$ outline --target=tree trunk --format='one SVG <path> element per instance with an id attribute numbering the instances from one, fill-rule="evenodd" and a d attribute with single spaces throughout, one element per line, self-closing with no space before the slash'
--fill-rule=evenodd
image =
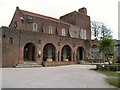
<path id="1" fill-rule="evenodd" d="M 110 64 L 111 64 L 109 59 L 107 54 L 106 57 L 106 58 L 110 66 Z"/>

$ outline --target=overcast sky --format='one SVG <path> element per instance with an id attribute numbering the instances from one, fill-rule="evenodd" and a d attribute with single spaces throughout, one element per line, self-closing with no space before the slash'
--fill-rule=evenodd
<path id="1" fill-rule="evenodd" d="M 109 28 L 112 30 L 113 34 L 113 38 L 117 39 L 118 37 L 118 1 L 120 0 L 0 0 L 0 12 L 1 10 L 0 17 L 0 27 L 3 26 L 7 26 L 9 25 L 15 11 L 17 5 L 20 9 L 21 9 L 45 15 L 56 18 L 60 19 L 59 18 L 59 17 L 73 11 L 77 10 L 82 7 L 86 7 L 88 12 L 88 14 L 91 18 L 91 20 L 102 22 Z"/>

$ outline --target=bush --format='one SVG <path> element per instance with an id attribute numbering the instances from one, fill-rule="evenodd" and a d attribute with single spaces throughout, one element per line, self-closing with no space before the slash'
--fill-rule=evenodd
<path id="1" fill-rule="evenodd" d="M 116 62 L 116 60 L 114 56 L 112 59 L 112 64 L 114 65 Z"/>

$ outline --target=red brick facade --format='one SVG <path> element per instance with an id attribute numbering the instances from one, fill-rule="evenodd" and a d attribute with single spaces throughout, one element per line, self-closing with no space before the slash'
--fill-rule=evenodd
<path id="1" fill-rule="evenodd" d="M 9 27 L 1 27 L 0 30 L 2 33 L 1 37 L 2 41 L 2 63 L 3 67 L 6 67 L 15 66 L 19 64 L 23 64 L 26 60 L 29 61 L 34 61 L 35 63 L 47 66 L 52 65 L 57 65 L 72 64 L 77 63 L 78 59 L 87 61 L 87 50 L 89 46 L 88 47 L 87 41 L 92 39 L 91 38 L 91 33 L 90 18 L 87 14 L 87 10 L 86 8 L 82 8 L 77 11 L 72 12 L 63 16 L 58 19 L 30 12 L 22 10 L 21 10 L 17 7 L 14 15 Z"/>

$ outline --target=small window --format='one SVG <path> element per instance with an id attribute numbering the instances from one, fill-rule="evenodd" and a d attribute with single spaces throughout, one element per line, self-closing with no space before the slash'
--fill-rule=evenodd
<path id="1" fill-rule="evenodd" d="M 33 31 L 37 31 L 37 24 L 35 22 L 33 25 Z"/>
<path id="2" fill-rule="evenodd" d="M 62 28 L 62 36 L 65 36 L 65 30 L 66 29 Z"/>
<path id="3" fill-rule="evenodd" d="M 18 24 L 16 20 L 14 23 L 14 28 L 17 28 L 17 24 Z"/>
<path id="4" fill-rule="evenodd" d="M 86 30 L 85 29 L 81 29 L 80 35 L 81 37 L 81 39 L 86 39 Z"/>
<path id="5" fill-rule="evenodd" d="M 13 38 L 11 36 L 9 39 L 9 44 L 13 44 Z"/>
<path id="6" fill-rule="evenodd" d="M 4 38 L 7 36 L 4 34 L 3 37 Z"/>
<path id="7" fill-rule="evenodd" d="M 49 26 L 49 34 L 50 34 L 54 33 L 52 31 L 52 26 Z"/>

